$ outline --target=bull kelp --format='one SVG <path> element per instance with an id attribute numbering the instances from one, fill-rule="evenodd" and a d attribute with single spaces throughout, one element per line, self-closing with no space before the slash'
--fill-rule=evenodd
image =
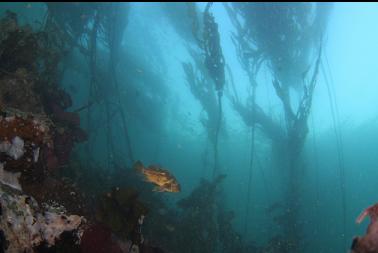
<path id="1" fill-rule="evenodd" d="M 375 25 L 378 21 L 378 5 L 365 3 L 246 3 L 190 2 L 173 3 L 77 2 L 65 3 L 5 2 L 0 4 L 0 252 L 149 253 L 269 253 L 335 252 L 378 253 L 378 198 L 376 194 L 378 126 L 376 60 L 378 56 L 378 36 Z"/>

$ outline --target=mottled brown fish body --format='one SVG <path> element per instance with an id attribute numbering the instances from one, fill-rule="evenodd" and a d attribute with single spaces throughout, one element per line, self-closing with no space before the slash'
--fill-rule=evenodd
<path id="1" fill-rule="evenodd" d="M 175 177 L 166 170 L 159 167 L 160 166 L 152 165 L 148 166 L 150 167 L 145 168 L 141 162 L 137 161 L 134 165 L 134 169 L 135 169 L 140 173 L 144 175 L 146 181 L 152 183 L 157 186 L 154 189 L 154 191 L 163 192 L 180 192 L 180 186 Z"/>

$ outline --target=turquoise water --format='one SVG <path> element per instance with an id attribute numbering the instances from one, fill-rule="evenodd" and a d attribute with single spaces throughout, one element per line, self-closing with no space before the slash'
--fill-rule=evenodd
<path id="1" fill-rule="evenodd" d="M 56 85 L 71 96 L 72 104 L 66 110 L 80 115 L 80 126 L 88 135 L 88 140 L 74 145 L 69 161 L 61 172 L 74 180 L 88 194 L 104 193 L 112 187 L 135 187 L 150 210 L 143 230 L 147 239 L 168 252 L 180 252 L 173 238 L 187 245 L 187 252 L 348 252 L 354 236 L 364 234 L 368 223 L 355 224 L 355 220 L 362 210 L 378 201 L 376 196 L 378 125 L 376 60 L 378 56 L 378 36 L 376 31 L 378 5 L 374 3 L 337 3 L 333 4 L 297 3 L 234 4 L 213 3 L 136 3 L 90 4 L 0 3 L 0 16 L 5 17 L 7 9 L 16 13 L 19 25 L 30 25 L 32 32 L 45 31 L 56 34 L 63 30 L 65 50 L 59 59 Z M 152 192 L 149 183 L 134 175 L 132 166 L 138 159 L 146 165 L 157 164 L 173 174 L 182 187 L 180 193 Z M 202 179 L 215 182 L 219 175 L 227 175 L 216 186 L 215 192 L 200 183 Z M 102 184 L 101 176 L 114 173 L 124 169 L 126 173 L 112 178 Z M 186 200 L 192 203 L 182 207 L 176 204 L 189 196 L 196 188 L 200 194 Z M 172 216 L 167 224 L 157 218 L 162 214 Z M 215 24 L 216 28 L 206 23 L 207 18 Z M 218 218 L 223 214 L 230 224 Z M 200 196 L 208 196 L 204 203 Z"/>

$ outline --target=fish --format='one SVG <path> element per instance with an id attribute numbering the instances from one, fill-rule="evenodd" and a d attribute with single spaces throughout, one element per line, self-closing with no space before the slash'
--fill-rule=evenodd
<path id="1" fill-rule="evenodd" d="M 146 168 L 141 161 L 137 161 L 133 166 L 135 170 L 143 175 L 146 182 L 149 182 L 155 185 L 155 187 L 152 191 L 161 192 L 172 192 L 176 193 L 181 191 L 181 189 L 180 185 L 176 179 L 168 170 L 164 169 L 159 166 L 155 165 L 150 165 L 150 166 Z"/>
<path id="2" fill-rule="evenodd" d="M 356 219 L 356 223 L 359 224 L 368 216 L 370 217 L 370 224 L 369 224 L 365 235 L 361 237 L 354 237 L 351 247 L 351 253 L 367 253 L 378 252 L 378 203 L 365 209 Z"/>

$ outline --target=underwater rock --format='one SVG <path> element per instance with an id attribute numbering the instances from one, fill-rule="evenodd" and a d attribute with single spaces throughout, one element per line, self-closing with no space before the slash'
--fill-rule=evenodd
<path id="1" fill-rule="evenodd" d="M 43 218 L 41 224 L 42 236 L 49 245 L 54 245 L 56 239 L 65 231 L 71 231 L 77 229 L 83 221 L 83 217 L 75 215 L 69 215 L 69 216 L 52 212 L 46 212 Z"/>
<path id="2" fill-rule="evenodd" d="M 9 175 L 20 176 L 16 174 L 9 174 L 10 172 L 15 173 L 21 172 L 21 187 L 26 181 L 29 183 L 33 182 L 40 185 L 50 172 L 59 167 L 67 164 L 69 160 L 71 151 L 74 147 L 75 141 L 85 139 L 84 133 L 81 133 L 79 127 L 74 133 L 71 129 L 59 131 L 49 119 L 40 115 L 24 113 L 17 110 L 13 110 L 7 109 L 5 116 L 0 116 L 0 163 L 2 163 L 0 181 L 9 185 L 8 179 L 13 178 Z M 17 189 L 21 189 L 14 179 L 9 182 Z M 1 179 L 6 176 L 7 180 Z M 75 135 L 79 136 L 77 139 Z"/>
<path id="3" fill-rule="evenodd" d="M 32 176 L 22 174 L 20 179 L 23 191 L 34 197 L 35 200 L 39 203 L 47 203 L 51 205 L 57 203 L 65 207 L 65 210 L 70 213 L 74 213 L 79 215 L 88 216 L 90 211 L 87 205 L 87 201 L 76 185 L 72 182 L 65 178 L 56 179 L 48 176 L 42 180 L 38 175 Z"/>
<path id="4" fill-rule="evenodd" d="M 55 153 L 53 149 L 48 147 L 43 147 L 42 152 L 43 156 L 42 156 L 44 161 L 47 168 L 51 171 L 59 167 L 59 160 Z"/>
<path id="5" fill-rule="evenodd" d="M 54 149 L 47 152 L 46 158 L 49 169 L 54 169 L 58 167 L 67 165 L 69 161 L 71 152 L 76 142 L 82 142 L 86 141 L 88 137 L 85 131 L 80 128 L 80 118 L 79 113 L 64 111 L 73 104 L 70 97 L 65 91 L 55 86 L 54 89 L 50 88 L 45 91 L 44 98 L 45 109 L 49 116 L 56 126 L 54 130 L 53 137 Z"/>
<path id="6" fill-rule="evenodd" d="M 40 149 L 43 147 L 52 147 L 49 124 L 51 124 L 48 120 L 39 115 L 29 114 L 14 110 L 7 110 L 4 116 L 0 116 L 0 162 L 3 166 L 3 169 L 9 172 L 18 172 L 27 171 L 39 162 L 40 155 Z"/>
<path id="7" fill-rule="evenodd" d="M 66 125 L 69 127 L 80 127 L 80 118 L 79 113 L 64 111 L 68 108 L 72 106 L 72 101 L 70 96 L 65 91 L 58 87 L 50 87 L 43 92 L 43 99 L 46 113 L 51 116 L 53 121 L 59 123 Z"/>
<path id="8" fill-rule="evenodd" d="M 370 223 L 367 229 L 366 234 L 362 237 L 355 237 L 353 240 L 351 248 L 351 253 L 374 253 L 378 252 L 378 203 L 374 205 L 369 207 L 362 212 L 358 217 L 356 221 L 357 223 L 361 223 L 367 215 L 368 216 L 370 217 Z"/>
<path id="9" fill-rule="evenodd" d="M 54 135 L 54 150 L 51 150 L 48 156 L 49 166 L 50 170 L 60 166 L 64 166 L 68 164 L 70 158 L 71 152 L 76 142 L 81 142 L 86 141 L 87 137 L 85 132 L 79 128 L 71 129 L 64 129 L 62 128 L 57 130 Z"/>
<path id="10" fill-rule="evenodd" d="M 19 180 L 21 176 L 36 176 L 34 175 L 42 176 L 38 180 L 43 180 L 43 162 L 40 155 L 41 150 L 52 149 L 53 145 L 51 138 L 51 123 L 48 118 L 46 118 L 41 115 L 26 113 L 13 109 L 8 108 L 7 110 L 3 110 L 4 115 L 0 116 L 0 162 L 1 166 L 0 171 L 0 182 L 16 189 L 21 190 L 22 182 Z"/>
<path id="11" fill-rule="evenodd" d="M 76 231 L 75 230 L 71 231 L 66 231 L 61 234 L 58 241 L 57 240 L 53 246 L 49 246 L 48 244 L 44 242 L 36 247 L 33 248 L 34 251 L 40 253 L 67 253 L 65 252 L 74 253 L 81 253 L 79 239 L 76 235 Z"/>
<path id="12" fill-rule="evenodd" d="M 40 96 L 35 90 L 35 82 L 31 74 L 26 69 L 20 68 L 15 72 L 11 75 L 5 76 L 0 79 L 0 105 L 5 108 L 14 108 L 18 110 L 30 113 L 40 114 L 44 114 L 43 106 L 40 100 Z"/>
<path id="13" fill-rule="evenodd" d="M 21 173 L 18 172 L 16 173 L 9 172 L 4 170 L 3 166 L 4 165 L 0 163 L 0 183 L 1 183 L 8 186 L 18 190 L 21 191 L 22 189 L 22 188 L 19 182 L 19 178 L 21 174 Z"/>
<path id="14" fill-rule="evenodd" d="M 7 252 L 34 252 L 33 248 L 37 247 L 44 244 L 48 247 L 53 246 L 58 241 L 63 232 L 68 231 L 75 231 L 75 235 L 79 240 L 82 234 L 82 230 L 81 226 L 85 223 L 85 219 L 81 216 L 75 215 L 68 215 L 63 212 L 63 208 L 58 209 L 51 206 L 45 205 L 42 209 L 38 204 L 33 197 L 15 192 L 6 186 L 0 184 L 0 201 L 3 215 L 0 216 L 0 226 L 6 239 L 9 243 Z"/>
<path id="15" fill-rule="evenodd" d="M 55 103 L 50 103 L 51 109 L 53 113 L 53 117 L 58 121 L 64 122 L 69 124 L 73 126 L 80 126 L 80 118 L 78 113 L 68 112 L 64 111 L 64 109 L 59 106 Z"/>
<path id="16" fill-rule="evenodd" d="M 1 68 L 0 75 L 0 108 L 2 112 L 11 108 L 22 112 L 23 116 L 36 114 L 39 115 L 45 115 L 43 105 L 40 94 L 37 91 L 37 87 L 43 78 L 38 73 L 40 61 L 40 57 L 42 53 L 41 46 L 39 41 L 42 37 L 42 33 L 35 32 L 28 26 L 18 26 L 17 14 L 7 11 L 6 17 L 0 20 L 0 52 L 1 50 L 0 61 Z M 24 131 L 29 127 L 30 131 L 35 130 L 28 125 L 24 127 Z M 21 121 L 16 124 L 22 126 Z M 4 129 L 0 129 L 2 133 Z M 12 126 L 11 130 L 15 129 Z"/>
<path id="17" fill-rule="evenodd" d="M 39 155 L 39 151 L 43 151 L 47 167 L 51 170 L 67 164 L 70 154 L 75 142 L 81 142 L 87 139 L 85 132 L 80 127 L 80 117 L 78 113 L 64 111 L 73 104 L 71 98 L 63 89 L 59 88 L 58 66 L 59 60 L 63 56 L 65 48 L 59 41 L 55 32 L 45 31 L 35 32 L 27 26 L 19 26 L 16 14 L 8 11 L 5 18 L 0 19 L 0 103 L 0 112 L 4 113 L 11 108 L 17 110 L 23 115 L 24 120 L 38 115 L 54 124 L 49 124 L 50 128 L 49 135 L 51 140 L 47 148 L 43 148 L 34 138 L 26 138 L 18 133 L 27 131 L 39 133 L 26 122 L 21 122 L 18 118 L 8 130 L 15 131 L 11 136 L 7 136 L 12 133 L 8 131 L 3 135 L 2 122 L 0 122 L 0 142 L 2 138 L 5 134 L 9 143 L 15 134 L 25 141 L 25 146 L 27 146 L 26 140 L 36 148 L 32 153 L 32 157 L 28 156 L 28 160 L 37 162 Z M 14 167 L 28 168 L 25 164 L 14 163 Z M 14 160 L 18 160 L 22 153 L 18 153 Z M 7 162 L 5 169 L 13 165 Z M 23 149 L 17 149 L 13 151 L 20 151 Z M 21 126 L 20 131 L 16 126 Z M 4 162 L 1 156 L 0 162 Z"/>
<path id="18" fill-rule="evenodd" d="M 6 144 L 6 148 L 3 150 L 2 151 L 0 147 L 0 152 L 4 152 L 15 160 L 17 160 L 23 156 L 24 152 L 24 142 L 19 136 L 15 136 L 10 143 L 8 141 L 2 142 Z"/>
<path id="19" fill-rule="evenodd" d="M 9 11 L 6 12 L 6 17 L 0 20 L 0 49 L 2 53 L 0 56 L 0 64 L 2 67 L 3 71 L 9 72 L 13 72 L 20 68 L 33 69 L 36 65 L 36 61 L 38 56 L 39 50 L 39 44 L 37 38 L 39 33 L 33 33 L 33 32 L 30 26 L 19 26 L 17 20 L 17 15 Z"/>
<path id="20" fill-rule="evenodd" d="M 5 253 L 5 252 L 8 248 L 9 247 L 9 243 L 6 238 L 4 233 L 3 230 L 0 229 L 0 253 Z"/>

